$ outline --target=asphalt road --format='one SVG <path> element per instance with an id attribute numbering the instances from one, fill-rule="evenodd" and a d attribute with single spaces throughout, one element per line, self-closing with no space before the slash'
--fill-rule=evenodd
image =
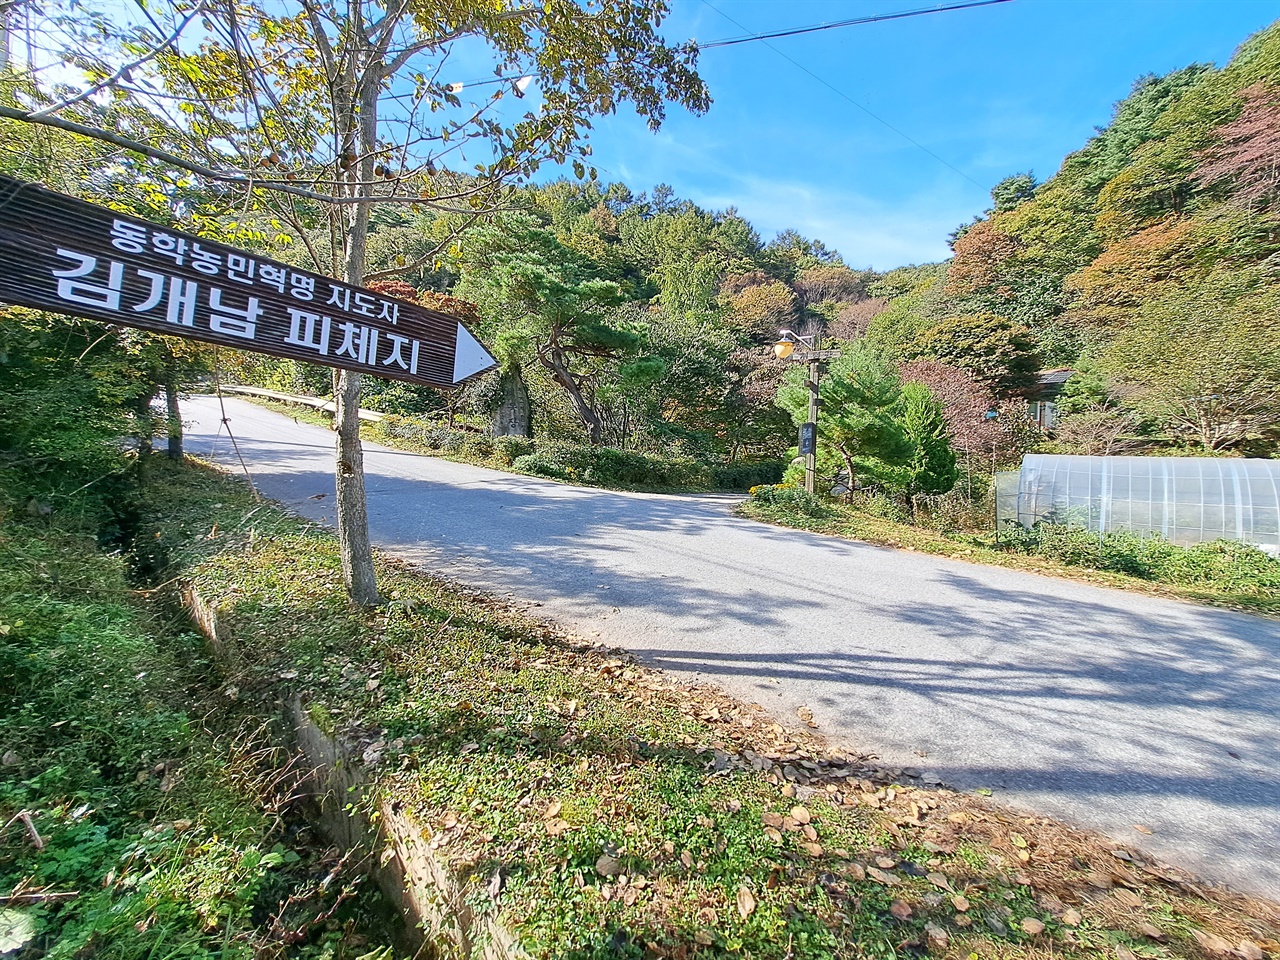
<path id="1" fill-rule="evenodd" d="M 631 650 L 654 665 L 709 681 L 794 722 L 796 708 L 807 705 L 827 736 L 894 766 L 914 767 L 960 789 L 990 788 L 997 798 L 1088 827 L 1242 891 L 1280 898 L 1280 624 L 1273 621 L 1071 582 L 770 527 L 732 516 L 733 497 L 629 494 L 566 486 L 371 446 L 365 446 L 371 535 L 378 546 L 446 575 L 533 603 L 577 633 Z M 333 522 L 333 434 L 235 399 L 226 401 L 232 430 L 260 490 L 310 518 Z M 189 450 L 234 465 L 215 399 L 194 397 L 184 405 Z"/>

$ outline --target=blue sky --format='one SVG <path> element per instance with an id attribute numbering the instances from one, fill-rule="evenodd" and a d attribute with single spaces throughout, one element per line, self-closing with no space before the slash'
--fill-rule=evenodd
<path id="1" fill-rule="evenodd" d="M 662 130 L 655 135 L 626 110 L 598 122 L 591 142 L 602 180 L 621 180 L 637 192 L 666 181 L 678 194 L 712 210 L 735 206 L 767 239 L 789 227 L 839 250 L 851 266 L 884 269 L 948 257 L 947 233 L 988 206 L 990 187 L 1009 174 L 1031 169 L 1042 181 L 1055 172 L 1066 154 L 1081 147 L 1142 74 L 1167 72 L 1198 61 L 1223 64 L 1242 41 L 1280 16 L 1276 3 L 1259 0 L 1014 0 L 996 5 L 706 50 L 699 65 L 716 103 L 702 118 L 673 107 Z M 673 0 L 672 14 L 662 29 L 668 39 L 709 41 L 854 17 L 931 6 L 930 0 Z"/>

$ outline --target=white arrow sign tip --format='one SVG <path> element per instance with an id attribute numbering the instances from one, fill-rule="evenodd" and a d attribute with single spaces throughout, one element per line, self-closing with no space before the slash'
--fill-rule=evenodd
<path id="1" fill-rule="evenodd" d="M 496 361 L 492 356 L 475 338 L 466 327 L 459 323 L 457 333 L 453 379 L 455 384 L 473 375 L 496 365 Z"/>

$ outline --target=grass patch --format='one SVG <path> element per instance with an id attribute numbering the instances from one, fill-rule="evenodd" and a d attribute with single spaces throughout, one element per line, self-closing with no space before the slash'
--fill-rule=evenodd
<path id="1" fill-rule="evenodd" d="M 1143 593 L 1181 599 L 1275 617 L 1280 615 L 1280 562 L 1251 547 L 1222 541 L 1185 548 L 1163 541 L 1120 532 L 1105 534 L 1100 548 L 1098 534 L 1064 528 L 1014 529 L 1001 534 L 944 534 L 829 499 L 813 504 L 796 500 L 796 493 L 756 495 L 738 507 L 739 514 L 768 523 L 859 541 L 1088 582 Z"/>
<path id="2" fill-rule="evenodd" d="M 532 957 L 563 958 L 737 956 L 756 958 L 904 957 L 932 952 L 1010 957 L 1090 957 L 1119 942 L 1146 956 L 1200 956 L 1194 934 L 1263 943 L 1280 935 L 1275 912 L 1266 904 L 1200 888 L 1190 879 L 1151 862 L 1045 820 L 1019 818 L 973 797 L 904 784 L 749 705 L 640 667 L 621 654 L 568 637 L 503 602 L 385 560 L 378 565 L 385 606 L 356 610 L 343 597 L 337 551 L 331 536 L 249 500 L 240 486 L 208 472 L 172 473 L 155 495 L 155 530 L 235 636 L 233 685 L 241 703 L 295 695 L 329 728 L 358 745 L 377 795 L 393 799 L 419 823 L 424 839 L 464 886 L 470 907 L 509 926 Z"/>
<path id="3" fill-rule="evenodd" d="M 375 913 L 364 917 L 353 898 L 360 881 L 308 829 L 289 793 L 294 781 L 285 758 L 264 733 L 264 718 L 228 704 L 200 639 L 130 584 L 128 556 L 99 554 L 94 537 L 54 519 L 8 520 L 0 530 L 0 900 L 0 954 L 22 958 L 248 958 L 286 955 L 303 958 L 385 957 L 368 930 L 385 919 L 366 894 L 358 899 Z M 324 891 L 317 884 L 332 871 Z"/>

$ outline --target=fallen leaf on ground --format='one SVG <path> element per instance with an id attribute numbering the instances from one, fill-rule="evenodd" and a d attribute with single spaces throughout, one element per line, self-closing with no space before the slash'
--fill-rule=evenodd
<path id="1" fill-rule="evenodd" d="M 932 884 L 944 889 L 950 889 L 950 883 L 948 878 L 943 874 L 936 872 L 932 872 L 927 875 L 926 879 Z"/>
<path id="2" fill-rule="evenodd" d="M 1045 924 L 1037 918 L 1024 918 L 1020 925 L 1024 933 L 1032 936 L 1036 936 L 1044 932 L 1045 928 Z"/>
<path id="3" fill-rule="evenodd" d="M 613 877 L 619 875 L 622 871 L 621 863 L 617 858 L 607 854 L 603 854 L 597 860 L 595 866 L 596 871 L 602 876 L 609 877 Z"/>
<path id="4" fill-rule="evenodd" d="M 802 806 L 796 806 L 791 809 L 790 817 L 800 824 L 807 824 L 811 822 L 811 815 L 809 810 Z"/>
<path id="5" fill-rule="evenodd" d="M 1142 904 L 1141 898 L 1133 892 L 1125 888 L 1116 888 L 1112 893 L 1113 897 L 1124 906 L 1133 909 L 1139 908 Z"/>
<path id="6" fill-rule="evenodd" d="M 971 905 L 969 900 L 965 897 L 961 895 L 952 896 L 952 903 L 955 909 L 962 913 L 968 911 Z"/>
<path id="7" fill-rule="evenodd" d="M 944 947 L 948 944 L 949 936 L 946 930 L 936 924 L 930 923 L 925 926 L 926 935 L 931 942 L 939 946 Z"/>
<path id="8" fill-rule="evenodd" d="M 896 918 L 904 921 L 909 919 L 912 915 L 912 909 L 910 905 L 900 900 L 894 900 L 890 907 L 890 913 Z"/>
<path id="9" fill-rule="evenodd" d="M 1069 908 L 1063 915 L 1061 919 L 1063 924 L 1068 926 L 1075 927 L 1079 926 L 1082 921 L 1082 917 L 1080 913 L 1073 908 Z"/>
<path id="10" fill-rule="evenodd" d="M 1135 824 L 1134 829 L 1139 832 L 1147 835 L 1151 835 L 1154 831 L 1150 827 L 1140 824 Z"/>
<path id="11" fill-rule="evenodd" d="M 754 911 L 756 907 L 756 901 L 750 890 L 744 886 L 739 886 L 736 897 L 738 912 L 743 919 L 747 919 Z"/>
<path id="12" fill-rule="evenodd" d="M 1226 957 L 1233 954 L 1232 947 L 1223 939 L 1215 935 L 1206 933 L 1200 930 L 1193 929 L 1191 932 L 1192 936 L 1203 950 L 1211 956 L 1218 957 Z"/>

